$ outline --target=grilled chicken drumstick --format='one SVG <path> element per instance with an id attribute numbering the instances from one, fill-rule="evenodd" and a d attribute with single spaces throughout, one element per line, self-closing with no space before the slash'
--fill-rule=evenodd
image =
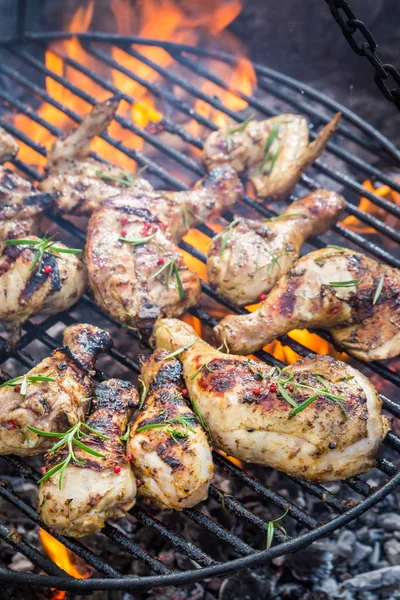
<path id="1" fill-rule="evenodd" d="M 24 456 L 29 456 L 42 453 L 55 443 L 53 438 L 38 436 L 26 427 L 29 425 L 41 430 L 63 432 L 84 419 L 87 411 L 88 399 L 92 393 L 90 374 L 94 366 L 97 355 L 110 345 L 110 336 L 104 331 L 91 325 L 79 324 L 65 328 L 63 335 L 63 347 L 53 351 L 49 357 L 44 359 L 24 376 L 5 383 L 0 387 L 0 454 L 14 454 Z"/>
<path id="2" fill-rule="evenodd" d="M 142 377 L 148 392 L 145 406 L 131 430 L 126 452 L 133 456 L 131 462 L 136 478 L 142 482 L 138 488 L 139 494 L 149 497 L 160 507 L 178 510 L 194 506 L 207 497 L 209 485 L 214 473 L 212 457 L 206 434 L 198 420 L 182 397 L 182 367 L 177 359 L 167 359 L 168 352 L 159 348 L 152 356 L 146 358 L 141 366 Z"/>
<path id="3" fill-rule="evenodd" d="M 124 169 L 110 164 L 101 162 L 89 156 L 91 140 L 100 134 L 110 124 L 118 107 L 119 99 L 114 97 L 104 102 L 97 104 L 84 118 L 76 129 L 65 137 L 56 140 L 48 154 L 47 178 L 40 183 L 39 188 L 53 195 L 55 203 L 61 212 L 82 215 L 90 214 L 104 199 L 114 196 L 128 188 L 147 190 L 152 190 L 152 186 L 148 181 L 134 176 Z"/>
<path id="4" fill-rule="evenodd" d="M 82 262 L 75 254 L 81 251 L 70 249 L 61 243 L 39 238 L 32 236 L 27 236 L 22 239 L 10 239 L 0 243 L 0 295 L 2 299 L 0 306 L 0 320 L 10 335 L 10 340 L 13 345 L 19 340 L 21 325 L 31 316 L 39 313 L 46 314 L 54 314 L 68 309 L 79 299 L 86 287 L 87 279 L 86 272 Z"/>
<path id="5" fill-rule="evenodd" d="M 96 301 L 106 312 L 121 323 L 144 330 L 151 327 L 158 316 L 163 313 L 169 316 L 177 316 L 198 302 L 201 291 L 199 277 L 187 268 L 180 252 L 176 245 L 193 224 L 203 221 L 230 206 L 239 198 L 243 187 L 232 168 L 214 170 L 192 190 L 179 192 L 154 191 L 125 194 L 105 201 L 93 214 L 89 222 L 86 249 L 86 262 L 88 269 L 90 285 Z"/>
<path id="6" fill-rule="evenodd" d="M 294 202 L 278 217 L 265 221 L 236 219 L 226 232 L 217 236 L 210 246 L 207 264 L 207 271 L 210 283 L 216 288 L 219 294 L 236 306 L 245 306 L 259 301 L 259 296 L 269 291 L 283 274 L 290 269 L 299 256 L 302 244 L 308 237 L 322 234 L 335 222 L 344 206 L 344 198 L 335 192 L 319 189 Z"/>
<path id="7" fill-rule="evenodd" d="M 212 168 L 230 165 L 239 173 L 248 172 L 248 176 L 253 183 L 259 196 L 278 198 L 288 196 L 305 170 L 309 168 L 322 152 L 337 127 L 341 114 L 337 113 L 334 117 L 320 132 L 315 140 L 309 144 L 309 135 L 307 122 L 302 116 L 291 114 L 284 114 L 262 121 L 250 120 L 231 128 L 224 128 L 210 134 L 205 143 L 203 154 L 204 162 L 208 168 Z"/>
<path id="8" fill-rule="evenodd" d="M 36 233 L 39 218 L 41 214 L 52 202 L 51 195 L 44 193 L 38 193 L 32 184 L 12 170 L 0 165 L 0 240 L 5 240 L 9 238 L 21 237 L 31 233 Z M 0 127 L 0 164 L 14 158 L 18 151 L 18 146 L 15 140 Z"/>
<path id="9" fill-rule="evenodd" d="M 381 264 L 361 254 L 345 248 L 328 247 L 308 254 L 301 258 L 289 272 L 279 280 L 259 309 L 250 314 L 226 317 L 214 328 L 217 340 L 225 340 L 232 353 L 249 354 L 262 348 L 265 344 L 294 329 L 319 327 L 330 330 L 335 341 L 350 354 L 364 361 L 383 360 L 400 355 L 400 273 L 397 269 Z"/>
<path id="10" fill-rule="evenodd" d="M 307 357 L 282 370 L 270 367 L 263 362 L 240 356 L 223 354 L 203 341 L 191 326 L 177 319 L 161 319 L 155 324 L 154 335 L 156 345 L 171 351 L 178 351 L 188 392 L 210 429 L 214 443 L 230 455 L 243 460 L 273 467 L 297 477 L 317 481 L 329 481 L 348 478 L 373 468 L 378 448 L 389 428 L 388 421 L 381 413 L 381 401 L 374 387 L 367 378 L 355 369 L 328 356 Z"/>
<path id="11" fill-rule="evenodd" d="M 85 426 L 81 427 L 82 434 L 77 440 L 90 448 L 91 454 L 81 447 L 73 446 L 73 450 L 76 461 L 70 460 L 63 471 L 59 470 L 48 478 L 41 482 L 39 487 L 38 510 L 45 523 L 57 532 L 77 538 L 93 534 L 101 530 L 107 520 L 124 517 L 135 503 L 136 493 L 135 477 L 125 454 L 125 443 L 123 439 L 129 418 L 138 399 L 136 390 L 131 383 L 114 379 L 101 384 L 96 387 L 90 415 Z M 68 448 L 64 445 L 57 450 L 48 452 L 45 456 L 45 465 L 47 473 L 68 458 L 69 454 Z"/>

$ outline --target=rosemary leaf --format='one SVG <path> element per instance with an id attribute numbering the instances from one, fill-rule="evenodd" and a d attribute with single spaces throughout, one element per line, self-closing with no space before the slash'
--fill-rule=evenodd
<path id="1" fill-rule="evenodd" d="M 129 424 L 124 435 L 120 437 L 120 441 L 125 442 L 128 440 L 130 433 L 130 426 Z"/>
<path id="2" fill-rule="evenodd" d="M 255 113 L 253 112 L 248 118 L 237 126 L 231 129 L 226 132 L 226 136 L 230 136 L 234 134 L 244 130 L 250 122 L 254 119 Z"/>
<path id="3" fill-rule="evenodd" d="M 180 354 L 188 349 L 195 344 L 198 340 L 198 338 L 196 338 L 186 345 L 167 355 L 163 360 L 167 360 L 176 356 Z"/>
<path id="4" fill-rule="evenodd" d="M 284 388 L 282 384 L 278 382 L 277 384 L 278 390 L 279 392 L 290 405 L 296 408 L 298 407 L 298 404 L 290 395 Z"/>
<path id="5" fill-rule="evenodd" d="M 373 302 L 372 302 L 374 306 L 376 304 L 382 292 L 383 287 L 384 283 L 384 275 L 381 275 L 379 282 L 374 295 Z"/>
<path id="6" fill-rule="evenodd" d="M 120 241 L 128 243 L 134 246 L 139 245 L 145 244 L 149 242 L 155 237 L 156 233 L 153 233 L 152 235 L 145 237 L 141 238 L 133 239 L 122 237 L 120 235 L 119 240 Z"/>
<path id="7" fill-rule="evenodd" d="M 275 221 L 286 220 L 297 217 L 304 217 L 308 216 L 303 213 L 290 213 L 288 214 L 284 214 L 267 219 L 267 221 L 273 222 Z"/>
<path id="8" fill-rule="evenodd" d="M 139 410 L 141 410 L 143 408 L 144 404 L 147 394 L 147 388 L 143 380 L 142 379 L 138 379 L 141 385 L 140 398 L 138 409 Z"/>
<path id="9" fill-rule="evenodd" d="M 339 288 L 344 287 L 348 287 L 357 286 L 362 280 L 362 278 L 359 278 L 351 280 L 338 282 L 329 282 L 328 285 Z"/>

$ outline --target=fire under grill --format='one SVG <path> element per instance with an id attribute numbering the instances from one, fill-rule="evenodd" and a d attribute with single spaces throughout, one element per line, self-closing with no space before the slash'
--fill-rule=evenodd
<path id="1" fill-rule="evenodd" d="M 393 178 L 400 161 L 400 152 L 376 130 L 333 100 L 306 85 L 261 65 L 253 65 L 259 82 L 255 96 L 249 96 L 225 81 L 209 67 L 211 59 L 234 68 L 238 60 L 229 55 L 176 44 L 116 35 L 86 33 L 78 36 L 85 51 L 102 68 L 93 70 L 71 57 L 62 56 L 63 64 L 111 95 L 118 94 L 131 106 L 135 98 L 119 89 L 106 73 L 112 69 L 147 89 L 164 116 L 155 124 L 143 128 L 124 116 L 117 116 L 116 121 L 129 135 L 143 139 L 142 147 L 137 149 L 106 132 L 101 139 L 118 154 L 134 160 L 159 187 L 183 190 L 206 173 L 198 156 L 203 143 L 198 133 L 218 129 L 211 115 L 215 112 L 240 122 L 253 111 L 260 120 L 282 112 L 297 112 L 309 117 L 311 137 L 339 110 L 344 114 L 338 130 L 324 154 L 302 178 L 295 191 L 297 196 L 321 186 L 342 191 L 347 198 L 346 221 L 333 227 L 329 233 L 305 244 L 305 252 L 333 243 L 341 243 L 371 255 L 382 262 L 400 269 L 400 255 L 393 250 L 400 239 L 400 233 L 392 224 L 400 215 L 400 206 L 376 192 L 374 185 L 389 186 L 394 193 L 400 193 L 400 183 Z M 264 504 L 274 507 L 279 514 L 287 509 L 288 535 L 276 529 L 273 547 L 265 549 L 268 522 L 243 502 L 214 485 L 210 486 L 210 499 L 202 506 L 176 513 L 172 525 L 140 501 L 130 512 L 137 527 L 149 529 L 149 539 L 162 538 L 187 558 L 191 568 L 173 571 L 152 553 L 152 547 L 139 544 L 117 524 L 108 523 L 100 535 L 142 564 L 144 576 L 121 575 L 116 564 L 109 564 L 81 542 L 53 533 L 41 520 L 34 508 L 22 499 L 4 482 L 0 482 L 0 496 L 63 544 L 93 569 L 91 579 L 75 579 L 5 525 L 0 523 L 0 537 L 29 559 L 42 573 L 20 573 L 0 568 L 0 580 L 14 584 L 29 584 L 84 593 L 93 590 L 148 590 L 153 587 L 188 583 L 226 574 L 242 568 L 260 566 L 279 556 L 296 551 L 344 526 L 384 499 L 400 482 L 400 473 L 394 463 L 400 448 L 400 439 L 392 431 L 387 437 L 379 458 L 380 484 L 373 488 L 362 476 L 340 483 L 340 489 L 308 483 L 282 475 L 265 479 L 264 473 L 271 475 L 272 469 L 255 469 L 258 478 L 229 458 L 214 451 L 216 470 Z M 83 117 L 50 94 L 51 86 L 45 86 L 45 78 L 90 106 L 98 99 L 69 79 L 46 66 L 40 57 L 47 43 L 71 34 L 27 35 L 25 44 L 8 44 L 3 47 L 11 59 L 0 64 L 0 97 L 4 110 L 0 110 L 0 125 L 34 153 L 38 165 L 46 153 L 45 148 L 30 136 L 30 126 L 21 128 L 18 119 L 10 119 L 10 112 L 25 116 L 25 123 L 36 124 L 56 137 L 63 132 L 37 110 L 40 102 L 51 106 L 77 124 Z M 115 346 L 109 352 L 104 370 L 96 372 L 100 381 L 114 375 L 134 379 L 139 370 L 136 358 L 137 337 L 134 331 L 121 330 L 85 295 L 71 311 L 26 324 L 23 337 L 13 353 L 4 343 L 0 349 L 2 362 L 12 361 L 22 369 L 30 368 L 36 363 L 30 352 L 31 344 L 36 343 L 47 353 L 58 346 L 55 336 L 61 329 L 84 317 L 112 331 Z M 220 298 L 204 281 L 201 306 L 190 311 L 190 317 L 207 331 L 225 311 L 242 312 Z M 400 379 L 393 366 L 375 362 L 364 365 L 354 360 L 355 366 L 373 378 L 379 390 L 393 396 Z M 186 535 L 179 523 L 190 520 L 216 543 L 227 547 L 230 560 L 220 561 Z M 61 238 L 73 240 L 73 246 L 84 244 L 85 234 L 78 221 L 51 214 Z M 181 243 L 181 250 L 204 264 L 207 256 L 195 246 L 197 239 L 215 235 L 209 225 L 203 224 Z M 112 48 L 117 48 L 160 75 L 156 80 L 148 80 L 115 59 Z M 207 94 L 200 82 L 208 82 L 248 104 L 247 113 L 239 113 L 230 108 L 216 95 Z M 277 214 L 277 204 L 259 204 L 247 194 L 238 210 L 268 218 Z M 17 472 L 35 483 L 40 477 L 39 472 L 24 460 L 10 456 L 2 458 Z M 222 506 L 232 518 L 235 525 L 228 527 L 211 516 L 207 506 L 213 501 Z M 295 500 L 306 495 L 324 504 L 324 521 Z M 314 352 L 288 335 L 278 341 L 300 357 Z M 13 165 L 35 181 L 41 180 L 41 173 L 33 165 L 17 157 Z M 169 57 L 167 67 L 160 66 L 143 51 L 149 47 L 161 48 Z M 263 533 L 264 546 L 251 547 L 245 534 L 246 528 Z M 400 418 L 400 406 L 382 394 L 383 406 L 393 416 Z M 291 498 L 277 491 L 279 478 L 290 482 Z M 273 366 L 285 364 L 264 350 L 257 355 Z M 210 110 L 200 112 L 193 108 L 195 100 L 201 100 Z M 366 212 L 359 205 L 362 197 L 373 210 Z M 358 229 L 348 226 L 350 216 L 358 221 Z M 186 127 L 189 120 L 198 124 L 197 131 Z M 321 339 L 330 342 L 329 334 L 317 331 Z M 367 179 L 375 183 L 368 188 L 361 184 Z M 226 214 L 223 219 L 232 220 L 233 214 Z"/>

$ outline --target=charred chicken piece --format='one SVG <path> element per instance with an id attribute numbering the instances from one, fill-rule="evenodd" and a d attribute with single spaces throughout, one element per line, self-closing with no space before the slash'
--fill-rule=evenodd
<path id="1" fill-rule="evenodd" d="M 38 220 L 42 212 L 51 205 L 52 197 L 48 194 L 38 192 L 30 182 L 23 178 L 14 171 L 3 166 L 0 166 L 0 240 L 4 240 L 8 238 L 24 236 L 31 233 L 36 233 L 38 226 Z M 15 140 L 6 132 L 0 128 L 0 164 L 9 160 L 15 157 L 18 151 L 18 146 Z"/>
<path id="2" fill-rule="evenodd" d="M 112 98 L 104 102 L 97 104 L 84 118 L 79 126 L 71 133 L 64 137 L 56 140 L 48 155 L 47 178 L 39 184 L 40 189 L 53 195 L 55 203 L 61 212 L 82 215 L 90 214 L 103 200 L 116 195 L 130 188 L 146 190 L 153 190 L 149 182 L 141 178 L 134 176 L 124 169 L 97 160 L 88 156 L 90 152 L 90 144 L 95 136 L 100 135 L 105 128 L 110 124 L 118 107 L 119 98 Z"/>
<path id="3" fill-rule="evenodd" d="M 89 222 L 86 249 L 86 262 L 88 269 L 90 286 L 96 301 L 106 312 L 121 323 L 144 330 L 151 328 L 157 317 L 163 313 L 169 316 L 177 316 L 198 302 L 201 291 L 199 277 L 188 269 L 176 244 L 192 225 L 208 218 L 233 204 L 242 194 L 242 186 L 233 170 L 229 168 L 215 170 L 192 190 L 181 192 L 154 191 L 125 194 L 105 201 L 93 214 Z"/>
<path id="4" fill-rule="evenodd" d="M 43 240 L 34 236 L 26 236 L 21 245 L 16 245 L 19 239 L 13 239 L 0 244 L 0 293 L 2 300 L 0 307 L 0 320 L 10 335 L 10 341 L 14 346 L 19 339 L 21 326 L 27 319 L 36 314 L 54 314 L 70 308 L 79 298 L 86 288 L 87 278 L 85 269 L 82 262 L 73 252 L 60 242 L 55 242 L 47 247 L 42 254 L 40 245 Z M 38 261 L 38 253 L 41 253 Z"/>
<path id="5" fill-rule="evenodd" d="M 294 202 L 278 217 L 265 221 L 238 219 L 235 226 L 230 226 L 226 232 L 215 239 L 210 246 L 207 264 L 207 271 L 210 283 L 216 288 L 219 294 L 236 306 L 245 306 L 259 301 L 259 296 L 271 290 L 280 277 L 290 269 L 298 258 L 303 243 L 308 237 L 322 234 L 335 222 L 344 206 L 344 198 L 335 192 L 319 189 Z"/>
<path id="6" fill-rule="evenodd" d="M 249 355 L 269 342 L 293 329 L 320 327 L 330 330 L 334 339 L 346 352 L 364 361 L 383 360 L 397 356 L 400 352 L 400 274 L 398 270 L 378 263 L 374 260 L 352 250 L 328 247 L 311 253 L 301 258 L 289 272 L 279 280 L 259 309 L 252 313 L 240 316 L 226 316 L 215 328 L 216 339 L 225 341 L 232 352 Z"/>
<path id="7" fill-rule="evenodd" d="M 84 419 L 87 411 L 88 399 L 92 394 L 92 385 L 90 375 L 99 353 L 107 349 L 111 342 L 110 337 L 105 331 L 90 325 L 80 324 L 66 328 L 63 334 L 64 346 L 54 351 L 20 379 L 7 382 L 0 389 L 0 454 L 14 454 L 22 456 L 29 456 L 45 452 L 54 442 L 53 438 L 39 436 L 29 430 L 26 425 L 45 431 L 63 432 Z"/>
<path id="8" fill-rule="evenodd" d="M 18 144 L 14 138 L 6 131 L 0 126 L 0 164 L 11 160 L 15 158 L 18 153 L 19 148 Z"/>
<path id="9" fill-rule="evenodd" d="M 135 478 L 128 460 L 125 455 L 125 442 L 121 438 L 125 433 L 129 419 L 138 400 L 136 390 L 132 384 L 113 378 L 96 387 L 91 412 L 86 424 L 91 430 L 84 426 L 79 441 L 101 456 L 96 456 L 79 447 L 73 447 L 75 459 L 68 462 L 60 480 L 61 470 L 55 473 L 41 483 L 39 487 L 38 510 L 45 523 L 59 533 L 77 538 L 93 534 L 101 530 L 108 519 L 123 518 L 135 503 L 136 493 Z M 45 466 L 47 473 L 69 457 L 68 449 L 65 445 L 54 451 L 49 451 L 45 456 Z"/>
<path id="10" fill-rule="evenodd" d="M 146 403 L 130 432 L 127 451 L 132 457 L 132 465 L 135 475 L 141 482 L 138 493 L 151 499 L 160 507 L 178 510 L 194 506 L 207 497 L 209 485 L 214 473 L 212 457 L 206 434 L 194 413 L 190 409 L 181 394 L 182 388 L 182 367 L 177 359 L 167 359 L 168 352 L 159 348 L 152 356 L 146 358 L 141 366 L 142 377 L 148 391 Z"/>
<path id="11" fill-rule="evenodd" d="M 279 198 L 288 196 L 302 175 L 320 155 L 337 127 L 341 114 L 337 113 L 334 117 L 321 131 L 313 142 L 309 143 L 308 125 L 304 117 L 292 114 L 284 114 L 262 121 L 251 120 L 233 128 L 229 127 L 211 133 L 205 144 L 203 154 L 204 162 L 208 168 L 220 167 L 230 165 L 239 173 L 247 172 L 249 178 L 255 186 L 258 196 L 265 197 Z"/>
<path id="12" fill-rule="evenodd" d="M 187 389 L 211 432 L 214 443 L 228 454 L 242 460 L 273 467 L 299 478 L 315 481 L 329 481 L 348 478 L 368 470 L 374 466 L 378 449 L 389 428 L 388 420 L 381 414 L 381 401 L 374 387 L 367 378 L 355 369 L 328 356 L 307 357 L 282 370 L 273 368 L 260 361 L 240 356 L 224 354 L 205 343 L 190 325 L 176 319 L 163 319 L 156 323 L 154 334 L 156 345 L 171 351 L 187 348 L 179 353 Z"/>

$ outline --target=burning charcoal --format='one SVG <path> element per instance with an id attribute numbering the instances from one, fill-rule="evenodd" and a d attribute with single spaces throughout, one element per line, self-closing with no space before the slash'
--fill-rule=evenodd
<path id="1" fill-rule="evenodd" d="M 359 543 L 361 542 L 356 541 L 353 547 L 353 554 L 349 558 L 349 562 L 348 560 L 350 566 L 354 566 L 358 564 L 366 558 L 372 553 L 372 549 L 370 546 Z"/>
<path id="2" fill-rule="evenodd" d="M 326 549 L 327 547 L 324 542 L 317 542 L 312 546 L 307 548 L 286 556 L 286 565 L 292 572 L 295 577 L 300 580 L 317 582 L 328 577 L 332 570 L 333 566 L 332 561 L 333 557 L 332 552 Z"/>
<path id="3" fill-rule="evenodd" d="M 390 564 L 394 566 L 400 565 L 400 542 L 393 538 L 384 543 L 384 550 L 387 558 Z"/>
<path id="4" fill-rule="evenodd" d="M 392 513 L 385 513 L 378 516 L 377 523 L 379 527 L 381 527 L 387 531 L 400 531 L 400 514 Z"/>
<path id="5" fill-rule="evenodd" d="M 362 573 L 344 582 L 344 588 L 354 591 L 383 590 L 381 588 L 392 588 L 394 591 L 400 584 L 400 566 L 394 566 L 372 571 L 366 573 Z"/>
<path id="6" fill-rule="evenodd" d="M 337 546 L 336 553 L 340 556 L 346 558 L 350 558 L 353 553 L 353 548 L 356 540 L 356 536 L 352 531 L 348 530 L 341 531 L 341 533 L 337 542 Z"/>

